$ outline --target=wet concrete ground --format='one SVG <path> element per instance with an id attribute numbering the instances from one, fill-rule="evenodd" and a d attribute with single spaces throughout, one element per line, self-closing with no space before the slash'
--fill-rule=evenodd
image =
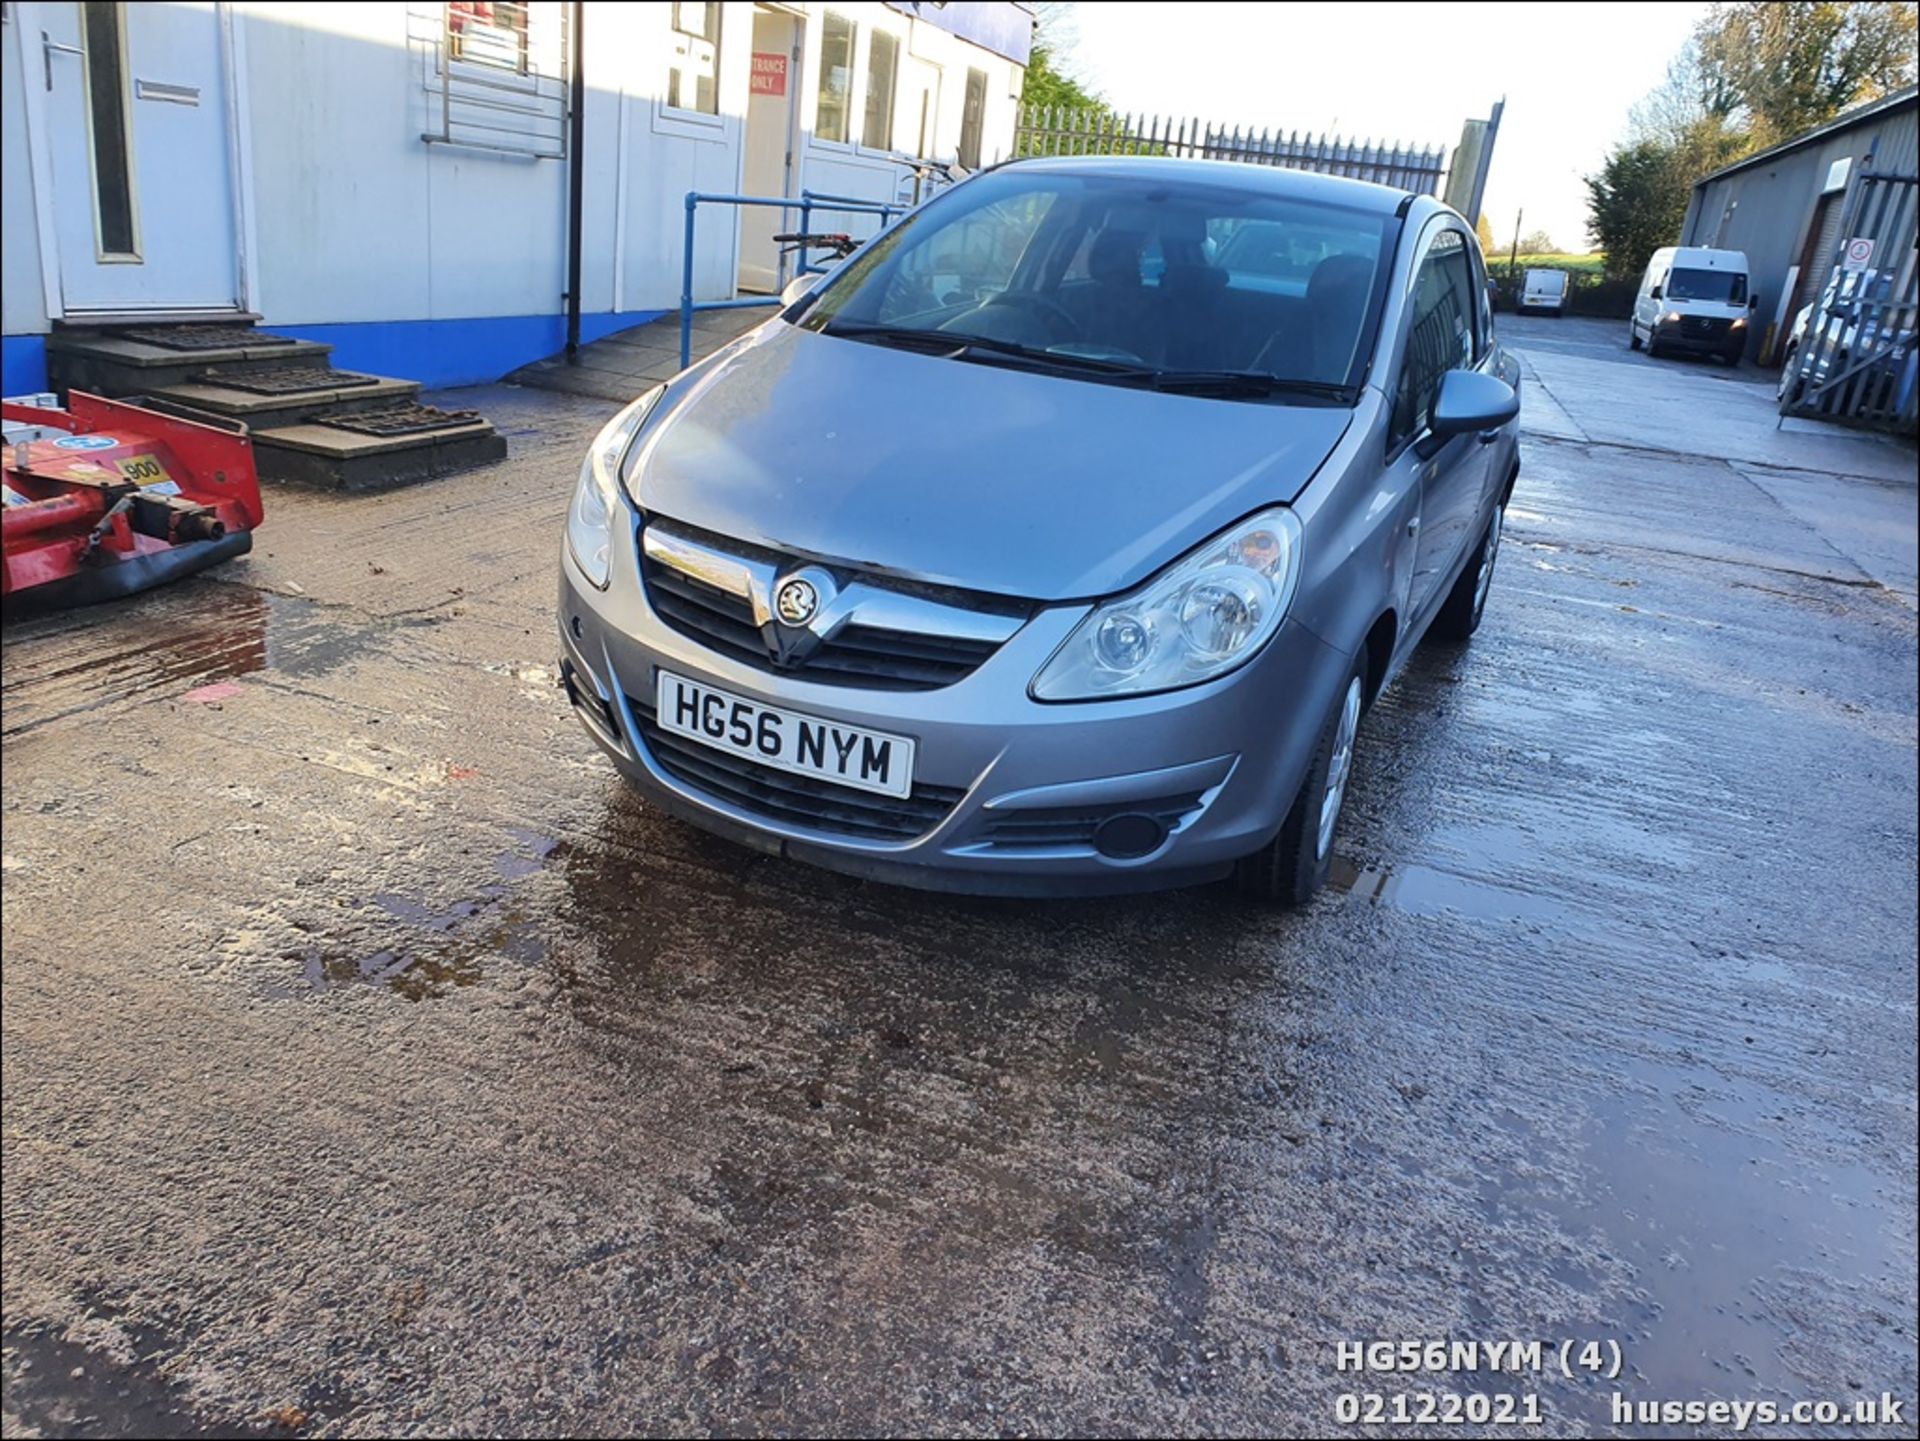
<path id="1" fill-rule="evenodd" d="M 1618 1340 L 1631 1399 L 1915 1397 L 1916 633 L 1912 601 L 1873 574 L 1913 546 L 1914 490 L 1878 473 L 1883 451 L 1816 473 L 1597 440 L 1643 365 L 1590 387 L 1539 346 L 1528 387 L 1543 394 L 1485 627 L 1470 649 L 1425 653 L 1366 720 L 1335 890 L 1298 915 L 1267 911 L 1219 890 L 1060 905 L 944 899 L 867 885 L 742 852 L 663 818 L 625 790 L 569 717 L 552 672 L 551 569 L 578 452 L 612 405 L 504 388 L 472 396 L 514 445 L 503 467 L 383 497 L 274 493 L 259 553 L 217 575 L 112 608 L 7 628 L 4 661 L 4 1357 L 6 1434 L 397 1434 L 439 1432 L 1331 1432 L 1342 1392 L 1537 1393 L 1548 1434 L 1610 1433 L 1606 1383 L 1545 1376 L 1341 1375 L 1336 1343 L 1363 1339 Z"/>

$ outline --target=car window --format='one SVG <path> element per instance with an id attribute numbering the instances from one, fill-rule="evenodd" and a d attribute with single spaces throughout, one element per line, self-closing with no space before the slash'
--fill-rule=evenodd
<path id="1" fill-rule="evenodd" d="M 1461 233 L 1450 228 L 1440 232 L 1422 262 L 1413 286 L 1407 343 L 1396 390 L 1392 433 L 1396 443 L 1425 430 L 1441 379 L 1448 370 L 1472 366 L 1475 354 L 1473 317 L 1478 309 L 1467 251 Z"/>
<path id="2" fill-rule="evenodd" d="M 928 329 L 1153 371 L 1251 371 L 1336 387 L 1354 384 L 1371 353 L 1386 262 L 1399 221 L 1390 214 L 1280 196 L 1263 183 L 1083 174 L 1013 167 L 973 178 L 929 203 L 862 252 L 822 290 L 800 324 L 853 338 L 861 326 Z"/>
<path id="3" fill-rule="evenodd" d="M 1324 261 L 1338 255 L 1360 255 L 1372 260 L 1378 252 L 1379 232 L 1356 227 L 1318 226 L 1254 220 L 1210 227 L 1210 237 L 1216 245 L 1217 263 L 1238 278 L 1256 278 L 1290 283 L 1302 295 L 1314 271 Z"/>
<path id="4" fill-rule="evenodd" d="M 1745 275 L 1736 271 L 1689 268 L 1675 268 L 1671 273 L 1664 297 L 1671 300 L 1687 300 L 1744 304 L 1746 300 L 1747 282 Z"/>
<path id="5" fill-rule="evenodd" d="M 1476 245 L 1469 253 L 1476 304 L 1477 324 L 1474 357 L 1476 364 L 1485 357 L 1494 342 L 1494 324 L 1490 290 L 1483 260 Z"/>
<path id="6" fill-rule="evenodd" d="M 953 225 L 928 234 L 921 242 L 904 248 L 885 286 L 874 320 L 882 324 L 902 324 L 919 315 L 958 304 L 983 301 L 1009 288 L 1015 270 L 1051 204 L 1051 196 L 1021 196 L 986 206 Z"/>

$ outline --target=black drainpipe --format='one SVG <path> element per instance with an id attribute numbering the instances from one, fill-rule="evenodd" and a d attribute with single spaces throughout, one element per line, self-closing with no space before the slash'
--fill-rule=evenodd
<path id="1" fill-rule="evenodd" d="M 568 253 L 566 354 L 569 364 L 576 364 L 580 345 L 584 147 L 584 100 L 585 96 L 583 36 L 584 0 L 576 0 L 571 9 L 571 93 L 570 100 Z"/>

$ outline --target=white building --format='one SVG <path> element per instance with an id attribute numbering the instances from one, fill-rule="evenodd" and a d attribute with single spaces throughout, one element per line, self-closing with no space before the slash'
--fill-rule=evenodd
<path id="1" fill-rule="evenodd" d="M 898 198 L 913 182 L 902 156 L 988 165 L 1009 155 L 1031 33 L 1029 6 L 1010 3 L 560 3 L 270 3 L 5 3 L 0 72 L 5 394 L 44 385 L 44 338 L 53 322 L 163 313 L 257 313 L 269 329 L 333 343 L 335 364 L 443 385 L 493 379 L 564 344 L 569 224 L 569 60 L 577 28 L 582 54 L 581 312 L 584 340 L 644 321 L 679 304 L 687 191 Z M 770 286 L 777 276 L 773 213 L 700 208 L 695 289 L 702 299 Z M 821 215 L 815 227 L 865 232 L 871 218 Z"/>

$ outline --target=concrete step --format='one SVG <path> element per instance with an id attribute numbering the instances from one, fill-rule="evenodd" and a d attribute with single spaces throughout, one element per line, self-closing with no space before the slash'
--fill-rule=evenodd
<path id="1" fill-rule="evenodd" d="M 439 477 L 505 458 L 507 443 L 486 420 L 477 418 L 465 424 L 430 432 L 389 436 L 369 435 L 310 421 L 255 431 L 253 437 L 256 464 L 262 477 L 351 491 L 376 489 Z"/>
<path id="2" fill-rule="evenodd" d="M 303 366 L 325 365 L 333 349 L 329 344 L 304 340 L 266 341 L 208 349 L 184 350 L 165 347 L 111 333 L 55 331 L 47 339 L 47 362 L 50 386 L 59 391 L 77 388 L 112 398 L 190 383 L 206 370 L 226 365 Z"/>
<path id="3" fill-rule="evenodd" d="M 359 381 L 372 383 L 321 385 L 297 392 L 263 393 L 220 383 L 216 369 L 214 378 L 197 379 L 183 384 L 152 388 L 146 393 L 154 401 L 243 420 L 254 432 L 299 424 L 322 412 L 332 414 L 383 409 L 414 398 L 421 390 L 420 382 L 364 375 L 356 372 L 328 372 L 343 382 Z"/>
<path id="4" fill-rule="evenodd" d="M 349 490 L 373 489 L 441 476 L 505 458 L 506 442 L 485 419 L 476 416 L 432 429 L 379 435 L 335 423 L 417 405 L 419 382 L 330 369 L 331 346 L 253 331 L 250 315 L 135 318 L 136 324 L 116 325 L 96 316 L 93 324 L 58 328 L 47 340 L 49 377 L 56 389 L 80 388 L 113 397 L 143 396 L 156 410 L 220 424 L 243 423 L 250 431 L 260 477 Z M 274 377 L 303 386 L 298 391 L 249 389 L 246 379 Z M 299 378 L 284 374 L 298 367 L 316 372 Z"/>

